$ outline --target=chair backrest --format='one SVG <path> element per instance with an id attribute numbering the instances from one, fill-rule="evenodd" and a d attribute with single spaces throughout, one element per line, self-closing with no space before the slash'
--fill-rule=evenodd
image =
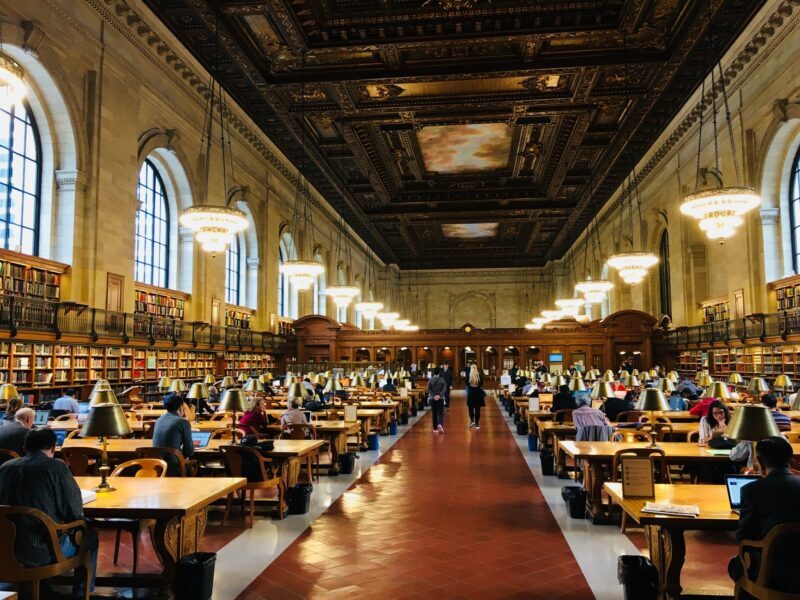
<path id="1" fill-rule="evenodd" d="M 58 526 L 48 515 L 41 511 L 32 508 L 0 505 L 0 566 L 0 580 L 10 582 L 31 580 L 33 575 L 32 571 L 38 571 L 37 575 L 41 576 L 43 570 L 50 571 L 53 575 L 60 572 L 65 563 L 74 561 L 65 557 L 61 549 L 58 537 Z M 29 530 L 38 530 L 47 544 L 51 556 L 55 557 L 55 562 L 37 569 L 31 569 L 18 561 L 15 552 L 16 535 L 19 529 Z"/>
<path id="2" fill-rule="evenodd" d="M 81 433 L 81 429 L 79 428 L 73 430 L 69 432 L 68 433 L 65 439 L 68 439 L 79 438 Z"/>
<path id="3" fill-rule="evenodd" d="M 317 439 L 316 428 L 311 424 L 292 424 L 287 426 L 286 430 L 281 433 L 281 438 L 296 439 Z"/>
<path id="4" fill-rule="evenodd" d="M 233 477 L 246 477 L 250 483 L 262 481 L 268 481 L 270 477 L 265 466 L 272 461 L 264 458 L 260 451 L 254 448 L 232 445 L 224 445 L 219 447 L 228 476 Z"/>
<path id="5" fill-rule="evenodd" d="M 230 416 L 225 412 L 218 412 L 213 414 L 212 414 L 210 418 L 211 421 L 215 421 L 224 420 L 228 418 Z"/>
<path id="6" fill-rule="evenodd" d="M 622 458 L 625 456 L 647 457 L 651 459 L 654 469 L 655 479 L 657 482 L 670 483 L 670 477 L 664 450 L 660 448 L 625 448 L 617 451 L 613 457 L 612 466 L 612 481 L 619 481 L 619 476 Z"/>
<path id="7" fill-rule="evenodd" d="M 699 442 L 700 431 L 696 430 L 691 432 L 690 432 L 687 437 L 687 441 L 690 442 L 695 442 L 695 443 Z"/>
<path id="8" fill-rule="evenodd" d="M 209 439 L 226 439 L 236 441 L 240 440 L 244 437 L 245 433 L 243 430 L 237 427 L 237 429 L 232 431 L 230 428 L 214 430 L 211 435 Z"/>
<path id="9" fill-rule="evenodd" d="M 554 420 L 559 423 L 568 422 L 572 422 L 572 414 L 574 409 L 559 409 L 554 412 Z"/>
<path id="10" fill-rule="evenodd" d="M 611 442 L 645 442 L 652 443 L 653 439 L 650 433 L 636 429 L 630 429 L 627 428 L 623 429 L 617 429 L 612 436 Z"/>
<path id="11" fill-rule="evenodd" d="M 163 459 L 143 458 L 126 461 L 122 463 L 115 468 L 111 474 L 112 477 L 119 476 L 147 477 L 158 478 L 165 477 L 167 473 L 167 463 Z"/>
<path id="12" fill-rule="evenodd" d="M 152 420 L 148 421 L 143 421 L 143 439 L 152 439 L 153 437 L 156 421 Z"/>
<path id="13" fill-rule="evenodd" d="M 617 422 L 634 422 L 639 420 L 642 415 L 642 411 L 624 411 L 617 414 Z"/>
<path id="14" fill-rule="evenodd" d="M 176 467 L 174 471 L 176 476 L 183 477 L 187 477 L 187 468 L 186 461 L 181 451 L 174 448 L 166 447 L 141 447 L 136 449 L 136 455 L 140 458 L 147 458 L 158 459 L 166 462 L 168 466 L 168 471 L 171 462 Z"/>
<path id="15" fill-rule="evenodd" d="M 20 455 L 14 451 L 7 449 L 0 448 L 0 466 L 9 460 L 13 459 L 20 458 Z"/>
<path id="16" fill-rule="evenodd" d="M 99 462 L 102 458 L 102 450 L 98 448 L 75 446 L 77 447 L 62 447 L 61 451 L 62 457 L 72 473 L 74 477 L 93 475 L 97 475 L 97 467 Z"/>
<path id="17" fill-rule="evenodd" d="M 73 420 L 77 418 L 76 416 L 70 413 L 66 413 L 68 414 L 63 414 L 54 418 L 53 421 L 56 422 L 60 422 Z"/>
<path id="18" fill-rule="evenodd" d="M 796 569 L 800 564 L 800 523 L 788 523 L 773 527 L 762 540 L 742 540 L 739 549 L 740 559 L 745 566 L 753 564 L 752 557 L 748 552 L 748 548 L 761 550 L 760 565 L 755 581 L 748 579 L 746 568 L 743 578 L 748 582 L 743 587 L 751 596 L 768 600 L 794 600 L 800 597 L 800 587 L 797 580 Z M 736 582 L 738 591 L 741 580 Z"/>

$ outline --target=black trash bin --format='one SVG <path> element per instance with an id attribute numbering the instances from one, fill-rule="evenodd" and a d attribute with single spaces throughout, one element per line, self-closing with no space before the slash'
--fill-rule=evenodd
<path id="1" fill-rule="evenodd" d="M 521 418 L 520 414 L 516 412 L 513 415 L 513 420 L 515 424 L 520 422 Z"/>
<path id="2" fill-rule="evenodd" d="M 566 486 L 562 488 L 561 495 L 567 505 L 570 517 L 578 519 L 585 518 L 587 493 L 581 486 Z"/>
<path id="3" fill-rule="evenodd" d="M 175 600 L 208 600 L 212 597 L 215 566 L 217 553 L 196 552 L 188 555 L 180 559 L 176 566 Z"/>
<path id="4" fill-rule="evenodd" d="M 618 559 L 618 581 L 623 587 L 625 600 L 656 600 L 658 592 L 658 571 L 649 559 L 640 555 L 621 555 Z"/>
<path id="5" fill-rule="evenodd" d="M 403 413 L 401 414 L 400 423 L 402 425 L 408 425 L 409 423 L 409 417 L 408 413 Z"/>
<path id="6" fill-rule="evenodd" d="M 339 455 L 339 472 L 342 474 L 352 474 L 354 470 L 356 457 L 355 453 L 349 452 Z"/>
<path id="7" fill-rule="evenodd" d="M 418 414 L 418 410 L 416 406 L 417 405 L 412 405 L 411 410 L 411 415 L 412 417 L 416 417 Z"/>
<path id="8" fill-rule="evenodd" d="M 543 475 L 553 476 L 555 473 L 555 459 L 554 455 L 552 451 L 548 449 L 543 449 L 540 453 L 541 466 Z"/>
<path id="9" fill-rule="evenodd" d="M 289 514 L 296 515 L 306 514 L 310 506 L 310 498 L 313 488 L 312 484 L 299 484 L 292 487 L 287 490 L 287 501 Z"/>
<path id="10" fill-rule="evenodd" d="M 527 421 L 524 421 L 520 420 L 516 425 L 518 435 L 528 435 L 529 431 L 528 430 L 529 426 Z"/>

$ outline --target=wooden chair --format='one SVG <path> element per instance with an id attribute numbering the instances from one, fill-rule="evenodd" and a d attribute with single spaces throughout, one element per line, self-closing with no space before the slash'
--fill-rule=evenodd
<path id="1" fill-rule="evenodd" d="M 20 455 L 14 451 L 8 449 L 4 449 L 0 448 L 0 465 L 1 465 L 8 461 L 13 459 L 20 458 Z"/>
<path id="2" fill-rule="evenodd" d="M 800 539 L 800 523 L 791 523 L 773 527 L 762 540 L 742 540 L 739 545 L 739 558 L 744 568 L 744 575 L 735 581 L 734 595 L 736 599 L 753 597 L 762 600 L 800 600 L 800 593 L 785 592 L 770 587 L 776 567 L 772 554 L 790 554 L 776 547 L 784 536 L 791 536 L 795 542 L 794 547 L 798 544 L 795 540 Z M 760 562 L 756 580 L 749 579 L 748 572 L 753 565 L 752 550 L 760 551 Z M 797 565 L 796 554 L 794 560 Z"/>
<path id="3" fill-rule="evenodd" d="M 218 412 L 211 415 L 209 420 L 212 421 L 226 420 L 229 416 L 226 412 Z"/>
<path id="4" fill-rule="evenodd" d="M 643 442 L 652 443 L 653 439 L 650 433 L 636 429 L 629 429 L 626 428 L 622 429 L 616 429 L 613 434 L 611 441 L 614 442 L 624 442 L 628 443 L 635 442 Z"/>
<path id="5" fill-rule="evenodd" d="M 174 448 L 164 447 L 140 447 L 135 450 L 137 457 L 146 459 L 146 458 L 163 460 L 169 465 L 173 457 L 178 466 L 178 477 L 196 476 L 197 470 L 197 463 L 184 457 L 181 451 Z"/>
<path id="6" fill-rule="evenodd" d="M 660 448 L 627 448 L 616 451 L 612 461 L 611 480 L 615 482 L 620 480 L 621 464 L 622 458 L 625 456 L 647 457 L 651 459 L 654 471 L 654 478 L 656 482 L 671 483 L 671 478 L 664 450 Z M 627 513 L 622 512 L 620 531 L 625 534 L 627 524 Z"/>
<path id="7" fill-rule="evenodd" d="M 237 429 L 232 431 L 230 428 L 224 429 L 217 429 L 212 432 L 210 439 L 223 439 L 232 440 L 235 442 L 240 440 L 244 437 L 245 433 L 242 429 L 237 427 Z"/>
<path id="8" fill-rule="evenodd" d="M 559 409 L 554 412 L 554 421 L 558 423 L 572 422 L 572 414 L 574 409 Z"/>
<path id="9" fill-rule="evenodd" d="M 311 424 L 297 424 L 293 425 L 287 425 L 287 429 L 280 434 L 280 439 L 292 439 L 296 440 L 317 439 L 316 428 Z M 306 466 L 311 478 L 319 480 L 319 449 L 314 452 L 306 454 Z M 315 475 L 312 472 L 312 466 L 314 467 Z"/>
<path id="10" fill-rule="evenodd" d="M 800 431 L 788 431 L 783 434 L 787 439 L 790 443 L 794 444 L 796 443 L 800 443 Z"/>
<path id="11" fill-rule="evenodd" d="M 240 446 L 225 445 L 220 447 L 228 476 L 233 477 L 246 477 L 243 473 L 243 466 L 248 457 L 258 465 L 257 476 L 254 481 L 249 481 L 239 492 L 241 500 L 241 509 L 244 517 L 245 503 L 248 491 L 250 495 L 248 527 L 252 529 L 255 509 L 255 491 L 275 488 L 278 494 L 278 517 L 283 519 L 283 508 L 285 492 L 284 483 L 278 472 L 275 463 L 269 458 L 264 457 L 257 449 Z M 222 523 L 225 526 L 233 500 L 233 493 L 228 495 Z"/>
<path id="12" fill-rule="evenodd" d="M 62 458 L 69 468 L 74 477 L 87 476 L 94 476 L 98 475 L 98 468 L 101 463 L 102 455 L 102 451 L 100 448 L 86 447 L 62 447 L 61 452 Z"/>
<path id="13" fill-rule="evenodd" d="M 75 569 L 83 576 L 83 599 L 89 600 L 92 574 L 91 553 L 85 545 L 88 528 L 86 521 L 82 520 L 61 524 L 55 522 L 43 512 L 35 509 L 23 507 L 0 506 L 0 540 L 6 540 L 0 544 L 0 581 L 12 583 L 30 582 L 32 586 L 32 599 L 38 600 L 40 596 L 40 581 L 64 574 Z M 14 551 L 18 529 L 29 530 L 34 527 L 44 534 L 44 540 L 56 562 L 40 567 L 28 567 L 18 562 Z M 61 532 L 74 531 L 73 537 L 78 547 L 77 553 L 72 557 L 66 558 L 61 549 L 58 537 Z"/>
<path id="14" fill-rule="evenodd" d="M 68 432 L 68 433 L 65 439 L 70 439 L 79 438 L 81 433 L 81 429 L 79 428 Z"/>
<path id="15" fill-rule="evenodd" d="M 52 422 L 62 422 L 66 421 L 75 420 L 77 419 L 76 415 L 69 413 L 68 414 L 64 414 L 54 418 Z"/>
<path id="16" fill-rule="evenodd" d="M 629 423 L 638 422 L 642 415 L 642 411 L 624 411 L 617 414 L 617 422 Z"/>
<path id="17" fill-rule="evenodd" d="M 140 533 L 145 529 L 152 530 L 156 523 L 154 519 L 107 518 L 109 519 L 94 519 L 92 522 L 95 527 L 101 529 L 112 529 L 116 530 L 115 546 L 113 560 L 114 565 L 118 564 L 119 553 L 122 531 L 130 532 L 132 539 L 133 556 L 132 573 L 136 574 L 138 566 Z M 166 476 L 167 464 L 163 459 L 134 459 L 120 464 L 112 472 L 110 476 L 115 477 L 158 478 Z"/>

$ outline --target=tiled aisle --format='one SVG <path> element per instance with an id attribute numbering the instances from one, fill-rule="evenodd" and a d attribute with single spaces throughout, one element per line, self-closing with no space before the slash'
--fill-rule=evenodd
<path id="1" fill-rule="evenodd" d="M 298 538 L 238 597 L 245 600 L 293 598 L 335 598 L 340 597 L 377 598 L 505 598 L 590 600 L 593 596 L 557 524 L 533 479 L 497 406 L 489 401 L 478 432 L 469 431 L 463 396 L 455 399 L 446 420 L 444 436 L 433 436 L 428 414 Z"/>

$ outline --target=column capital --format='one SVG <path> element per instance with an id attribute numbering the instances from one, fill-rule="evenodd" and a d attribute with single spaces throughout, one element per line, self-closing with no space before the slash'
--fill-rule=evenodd
<path id="1" fill-rule="evenodd" d="M 247 258 L 246 261 L 246 265 L 249 271 L 250 270 L 256 270 L 260 267 L 260 262 L 259 258 Z"/>
<path id="2" fill-rule="evenodd" d="M 88 182 L 88 175 L 83 171 L 75 169 L 73 170 L 57 170 L 54 172 L 55 176 L 57 191 L 74 191 L 85 192 Z"/>
<path id="3" fill-rule="evenodd" d="M 779 208 L 762 208 L 759 212 L 763 225 L 773 225 L 777 223 L 779 219 L 780 213 Z"/>

